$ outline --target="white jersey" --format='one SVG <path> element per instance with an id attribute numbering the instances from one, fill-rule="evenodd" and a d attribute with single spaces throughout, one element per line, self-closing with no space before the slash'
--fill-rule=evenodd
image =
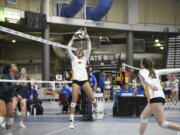
<path id="1" fill-rule="evenodd" d="M 134 78 L 132 81 L 132 89 L 137 89 L 137 82 Z"/>
<path id="2" fill-rule="evenodd" d="M 164 91 L 169 90 L 171 90 L 171 82 L 172 81 L 168 80 L 164 82 Z"/>
<path id="3" fill-rule="evenodd" d="M 71 48 L 71 47 L 73 43 L 71 40 L 68 45 L 68 53 L 71 59 L 72 68 L 73 72 L 73 80 L 82 81 L 88 80 L 88 76 L 86 68 L 86 64 L 88 59 L 89 59 L 91 50 L 91 43 L 89 40 L 88 43 L 87 51 L 84 57 L 80 58 L 79 58 L 72 53 Z"/>
<path id="4" fill-rule="evenodd" d="M 178 85 L 179 81 L 178 79 L 175 80 L 170 82 L 172 91 L 178 91 L 179 89 Z"/>
<path id="5" fill-rule="evenodd" d="M 141 69 L 139 72 L 139 77 L 141 82 L 144 87 L 146 95 L 148 99 L 148 101 L 153 98 L 155 98 L 160 97 L 165 98 L 165 96 L 163 92 L 162 86 L 161 85 L 159 76 L 164 75 L 166 75 L 172 73 L 180 72 L 180 68 L 176 68 L 178 69 L 169 69 L 155 70 L 156 78 L 153 78 L 149 76 L 149 70 L 145 69 Z M 158 89 L 156 91 L 152 90 L 149 86 L 150 85 L 154 86 Z"/>
<path id="6" fill-rule="evenodd" d="M 111 89 L 111 84 L 110 86 L 111 82 L 112 81 L 107 81 L 103 82 L 105 83 L 105 89 Z"/>

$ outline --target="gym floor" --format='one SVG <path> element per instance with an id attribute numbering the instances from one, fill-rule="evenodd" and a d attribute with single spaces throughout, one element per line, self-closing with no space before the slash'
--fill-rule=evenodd
<path id="1" fill-rule="evenodd" d="M 69 129 L 68 125 L 68 121 L 69 119 L 68 115 L 62 115 L 54 114 L 58 111 L 56 104 L 53 105 L 48 103 L 42 103 L 45 108 L 45 115 L 39 116 L 30 116 L 26 117 L 25 124 L 28 127 L 24 128 L 19 128 L 18 125 L 18 120 L 16 117 L 13 129 L 13 135 L 57 135 L 61 134 L 66 135 L 106 135 L 104 134 L 111 135 L 138 135 L 138 131 L 140 120 L 139 118 L 132 118 L 126 117 L 122 118 L 118 117 L 113 117 L 111 113 L 106 114 L 104 118 L 104 119 L 99 120 L 91 122 L 87 122 L 81 121 L 81 116 L 77 114 L 76 118 L 75 129 Z M 177 135 L 177 132 L 165 129 L 160 128 L 153 118 L 150 118 L 148 127 L 146 131 L 145 135 Z M 166 113 L 167 119 L 171 121 L 176 122 L 180 124 L 180 109 L 175 109 L 171 110 L 167 110 Z M 0 131 L 0 135 L 2 135 L 5 129 L 1 129 Z"/>

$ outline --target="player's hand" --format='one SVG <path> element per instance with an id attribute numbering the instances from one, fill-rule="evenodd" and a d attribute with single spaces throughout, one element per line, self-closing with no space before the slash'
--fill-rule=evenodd
<path id="1" fill-rule="evenodd" d="M 18 95 L 17 96 L 19 100 L 22 100 L 22 96 Z"/>
<path id="2" fill-rule="evenodd" d="M 77 39 L 75 35 L 73 35 L 71 40 L 74 41 L 76 39 Z"/>
<path id="3" fill-rule="evenodd" d="M 89 33 L 86 33 L 84 38 L 89 40 L 90 38 L 88 34 Z"/>

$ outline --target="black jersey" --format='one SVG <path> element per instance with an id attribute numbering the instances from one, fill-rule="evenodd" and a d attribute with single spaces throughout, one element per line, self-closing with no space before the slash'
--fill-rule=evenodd
<path id="1" fill-rule="evenodd" d="M 32 91 L 31 93 L 31 83 L 25 83 L 27 82 L 22 83 L 24 82 L 20 83 L 17 87 L 17 89 L 16 94 L 21 96 L 22 98 L 26 98 L 27 96 L 27 90 L 29 90 L 31 95 Z M 30 79 L 28 76 L 26 80 L 30 80 Z M 21 79 L 20 78 L 19 76 L 19 79 L 20 80 L 23 80 Z"/>
<path id="2" fill-rule="evenodd" d="M 0 82 L 0 99 L 4 99 L 5 100 L 6 98 L 6 101 L 10 101 L 13 96 L 15 95 L 17 87 L 15 82 Z M 1 78 L 1 79 L 16 80 L 16 77 L 12 77 L 8 74 L 3 74 Z"/>

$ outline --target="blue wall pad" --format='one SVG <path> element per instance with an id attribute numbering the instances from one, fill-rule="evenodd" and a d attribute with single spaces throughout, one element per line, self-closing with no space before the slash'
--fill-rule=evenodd
<path id="1" fill-rule="evenodd" d="M 61 16 L 66 17 L 73 18 L 80 10 L 83 6 L 85 2 L 85 0 L 72 0 L 72 2 L 68 4 L 67 3 L 63 3 L 62 6 L 61 13 L 60 14 Z"/>
<path id="2" fill-rule="evenodd" d="M 95 20 L 98 21 L 102 19 L 107 13 L 112 6 L 113 0 L 100 0 L 96 7 L 87 7 L 86 11 L 87 13 L 86 15 L 87 19 Z"/>

